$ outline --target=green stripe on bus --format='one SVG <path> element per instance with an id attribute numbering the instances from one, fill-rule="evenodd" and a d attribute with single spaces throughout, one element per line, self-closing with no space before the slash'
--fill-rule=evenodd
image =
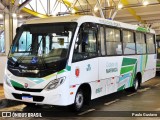
<path id="1" fill-rule="evenodd" d="M 129 58 L 123 58 L 122 66 L 132 65 L 136 63 L 137 59 Z"/>
<path id="2" fill-rule="evenodd" d="M 58 74 L 60 74 L 65 72 L 65 70 L 62 70 L 57 73 Z"/>
<path id="3" fill-rule="evenodd" d="M 149 32 L 149 29 L 141 27 L 139 27 L 135 30 L 145 32 Z"/>
<path id="4" fill-rule="evenodd" d="M 123 86 L 119 87 L 117 91 L 121 91 L 121 90 L 125 89 L 125 83 Z"/>
<path id="5" fill-rule="evenodd" d="M 123 74 L 129 72 L 133 70 L 134 66 L 129 66 L 125 67 L 122 67 L 121 70 L 121 74 Z"/>
<path id="6" fill-rule="evenodd" d="M 12 86 L 20 88 L 24 88 L 25 87 L 21 84 L 15 81 L 11 80 L 11 82 Z"/>
<path id="7" fill-rule="evenodd" d="M 135 80 L 137 68 L 137 62 L 133 70 L 132 75 L 130 82 L 130 87 L 134 86 L 133 85 L 133 81 Z"/>

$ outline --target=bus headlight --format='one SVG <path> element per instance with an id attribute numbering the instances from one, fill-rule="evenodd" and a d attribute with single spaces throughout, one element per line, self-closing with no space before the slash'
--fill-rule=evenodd
<path id="1" fill-rule="evenodd" d="M 11 86 L 10 80 L 6 74 L 4 77 L 4 81 L 8 86 L 12 87 L 12 84 Z"/>
<path id="2" fill-rule="evenodd" d="M 51 83 L 50 81 L 48 85 L 47 83 L 47 86 L 44 88 L 47 90 L 51 90 L 56 88 L 62 84 L 64 83 L 65 79 L 65 77 L 63 77 L 56 79 L 51 81 Z"/>

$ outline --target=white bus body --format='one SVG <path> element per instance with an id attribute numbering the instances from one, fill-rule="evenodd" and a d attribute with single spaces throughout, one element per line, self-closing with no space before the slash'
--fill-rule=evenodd
<path id="1" fill-rule="evenodd" d="M 35 77 L 16 75 L 20 71 L 25 74 L 26 71 L 27 75 L 31 73 L 39 74 L 38 73 L 39 70 L 27 70 L 27 67 L 19 64 L 20 69 L 14 68 L 17 64 L 19 58 L 12 61 L 16 63 L 12 68 L 9 62 L 5 72 L 4 87 L 5 97 L 9 99 L 31 103 L 35 103 L 44 104 L 64 106 L 71 105 L 77 102 L 77 104 L 81 104 L 81 101 L 86 100 L 93 99 L 119 91 L 134 86 L 134 82 L 137 77 L 138 81 L 138 84 L 142 83 L 154 77 L 155 77 L 156 67 L 156 52 L 149 54 L 145 53 L 141 54 L 136 53 L 134 54 L 130 51 L 133 51 L 132 44 L 126 44 L 122 45 L 122 31 L 125 30 L 133 31 L 133 38 L 136 39 L 136 33 L 149 34 L 153 35 L 153 41 L 155 32 L 151 29 L 141 28 L 141 27 L 104 19 L 91 16 L 64 16 L 62 17 L 58 17 L 43 19 L 33 20 L 29 21 L 24 25 L 36 25 L 41 26 L 41 24 L 58 23 L 63 23 L 67 24 L 72 22 L 77 24 L 74 34 L 71 40 L 66 64 L 64 68 L 60 70 L 42 77 Z M 110 30 L 106 28 L 118 29 L 120 36 L 116 35 L 115 34 L 114 38 L 119 37 L 121 41 L 117 42 L 116 48 L 113 48 L 106 47 L 102 41 L 107 36 L 105 31 Z M 86 23 L 88 23 L 88 26 L 93 23 L 97 28 L 96 35 L 93 33 L 95 32 L 94 27 L 89 28 L 92 30 L 83 28 L 81 32 L 85 31 L 89 31 L 86 39 L 94 39 L 89 41 L 90 43 L 86 40 L 85 47 L 75 48 L 79 45 L 82 45 L 82 40 L 77 44 L 77 36 L 79 35 L 81 26 Z M 83 55 L 81 53 L 77 54 L 74 62 L 73 58 L 75 51 L 75 49 L 79 51 L 84 51 L 80 49 L 84 49 L 90 51 Z M 60 41 L 63 43 L 55 43 L 57 44 L 64 45 L 65 34 L 62 38 L 56 38 Z M 14 55 L 19 54 L 13 52 L 9 57 L 15 59 Z M 141 45 L 137 42 L 135 45 L 135 51 Z M 93 49 L 88 48 L 87 45 L 94 46 Z M 112 49 L 116 50 L 112 53 L 107 53 Z M 31 58 L 32 63 L 38 58 Z M 107 43 L 112 47 L 113 44 L 110 42 L 104 42 Z M 20 60 L 24 62 L 24 58 L 20 56 Z M 42 54 L 40 49 L 38 47 L 39 52 L 36 54 Z M 80 95 L 76 97 L 78 91 L 80 91 Z M 96 49 L 97 52 L 95 56 L 94 51 Z M 48 54 L 47 49 L 44 54 Z M 9 70 L 10 65 L 13 70 Z M 81 108 L 81 105 L 79 105 L 77 109 Z M 44 58 L 45 61 L 50 58 Z M 116 33 L 116 29 L 112 31 Z M 127 54 L 127 52 L 132 53 L 132 54 Z M 54 65 L 49 67 L 55 67 Z M 124 45 L 126 47 L 123 49 Z M 155 44 L 155 40 L 153 43 Z M 76 102 L 76 98 L 78 99 Z"/>

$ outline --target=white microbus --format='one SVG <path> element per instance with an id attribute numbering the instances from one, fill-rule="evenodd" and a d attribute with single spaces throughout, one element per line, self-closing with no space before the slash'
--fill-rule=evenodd
<path id="1" fill-rule="evenodd" d="M 154 77 L 156 72 L 156 53 L 155 34 L 154 30 L 110 20 L 108 20 L 92 16 L 65 16 L 61 17 L 57 17 L 44 19 L 38 19 L 29 21 L 17 29 L 17 33 L 15 37 L 8 56 L 8 61 L 5 73 L 4 85 L 5 97 L 9 99 L 26 102 L 28 105 L 33 104 L 44 104 L 64 106 L 70 105 L 77 111 L 81 109 L 84 104 L 93 99 L 119 91 L 128 88 L 130 88 L 135 91 L 137 90 L 140 84 Z"/>

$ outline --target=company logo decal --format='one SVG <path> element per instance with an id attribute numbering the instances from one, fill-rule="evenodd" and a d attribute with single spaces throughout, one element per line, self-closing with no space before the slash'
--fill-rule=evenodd
<path id="1" fill-rule="evenodd" d="M 92 65 L 88 64 L 86 70 L 86 71 L 90 71 L 91 70 L 91 66 Z"/>
<path id="2" fill-rule="evenodd" d="M 28 83 L 25 83 L 24 86 L 24 88 L 28 88 Z"/>
<path id="3" fill-rule="evenodd" d="M 118 70 L 118 63 L 107 62 L 106 67 L 106 73 L 111 73 L 119 71 Z"/>
<path id="4" fill-rule="evenodd" d="M 102 92 L 102 87 L 101 87 L 97 89 L 96 90 L 96 94 Z"/>

